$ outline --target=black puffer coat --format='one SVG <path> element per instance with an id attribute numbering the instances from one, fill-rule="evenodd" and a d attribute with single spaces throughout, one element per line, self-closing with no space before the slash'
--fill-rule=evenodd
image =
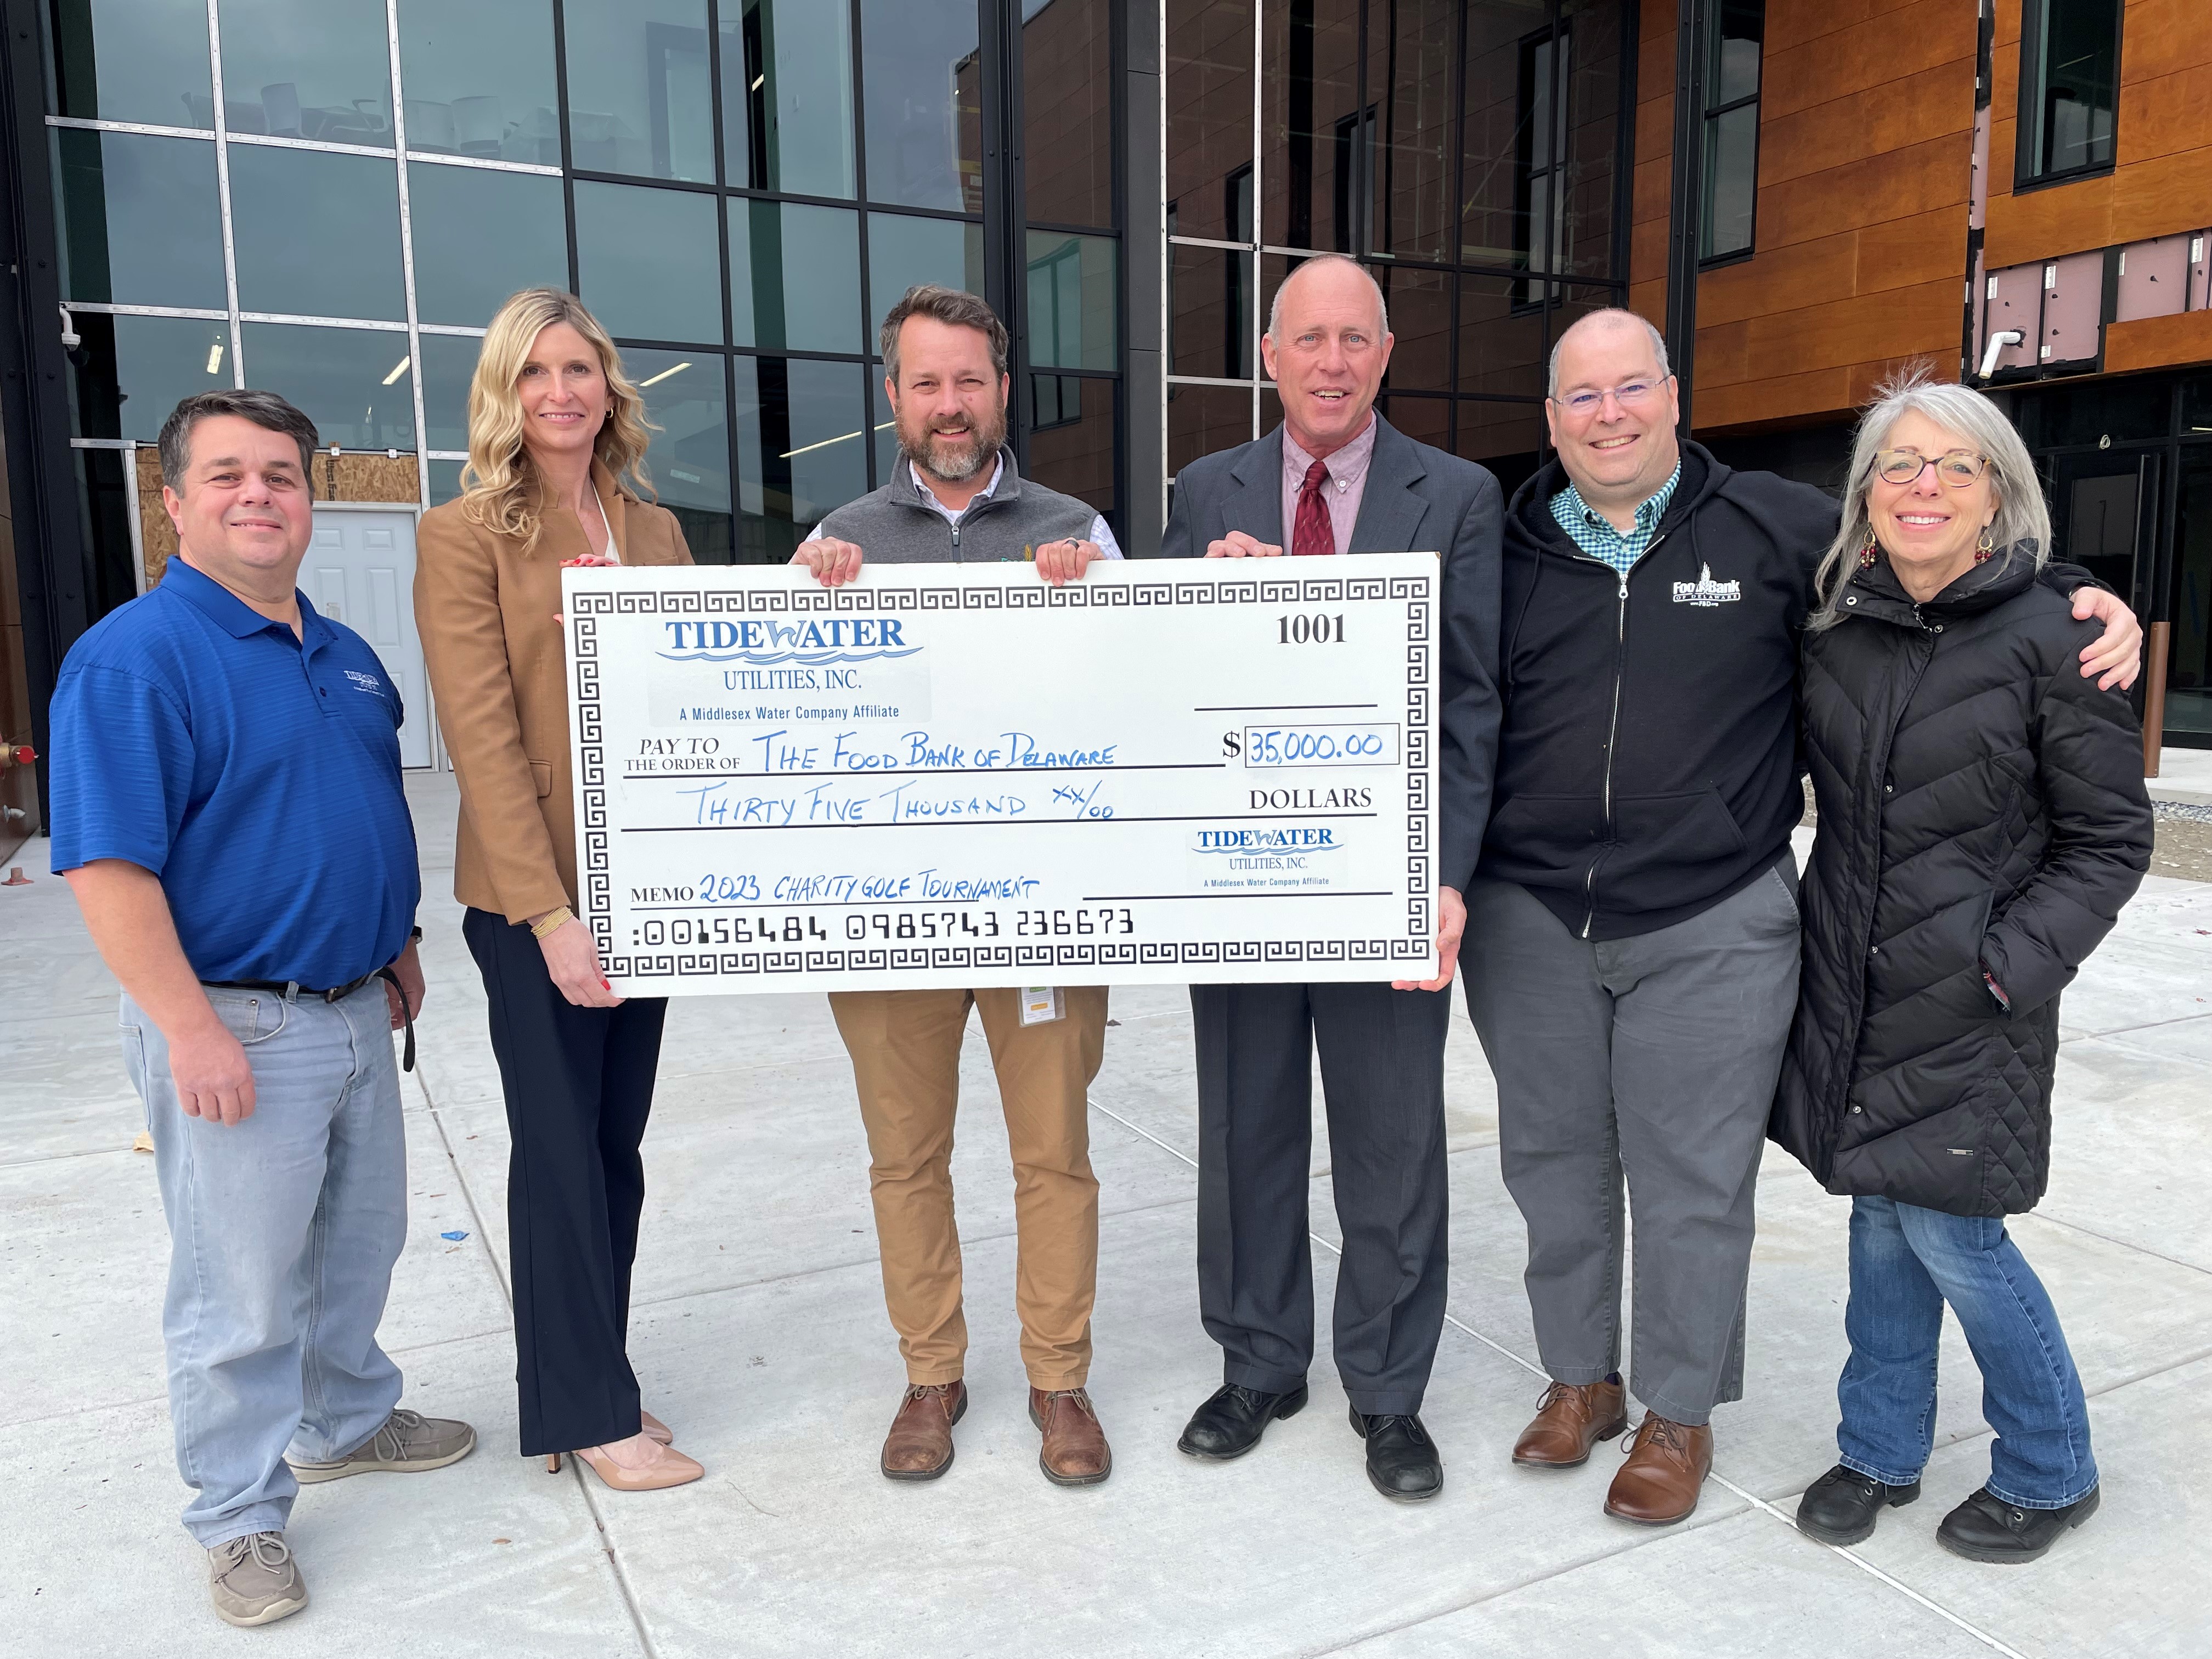
<path id="1" fill-rule="evenodd" d="M 1805 936 L 1800 998 L 1770 1132 L 1835 1194 L 1875 1195 L 1959 1215 L 1996 1216 L 2032 1209 L 2046 1188 L 2059 993 L 2109 930 L 2148 867 L 2153 840 L 2137 724 L 2124 698 L 2081 677 L 2077 653 L 2100 627 L 2074 621 L 2067 600 L 2036 580 L 2023 552 L 1978 565 L 1923 605 L 1911 603 L 1885 562 L 1856 573 L 1845 591 L 1844 622 L 1806 638 L 1803 672 L 1804 732 L 1818 809 L 1818 836 L 1801 891 Z M 2008 1010 L 1984 981 L 1984 970 L 2010 1000 Z"/>

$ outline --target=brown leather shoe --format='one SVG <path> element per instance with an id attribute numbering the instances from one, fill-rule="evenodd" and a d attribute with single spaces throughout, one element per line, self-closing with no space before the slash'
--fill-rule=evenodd
<path id="1" fill-rule="evenodd" d="M 1112 1462 L 1110 1450 L 1087 1392 L 1083 1389 L 1048 1391 L 1030 1389 L 1030 1417 L 1043 1434 L 1039 1464 L 1048 1480 L 1062 1486 L 1079 1486 L 1102 1483 L 1110 1475 Z"/>
<path id="2" fill-rule="evenodd" d="M 1607 1514 L 1643 1524 L 1662 1525 L 1680 1522 L 1693 1512 L 1711 1465 L 1712 1437 L 1710 1425 L 1685 1425 L 1649 1412 L 1626 1448 L 1626 1459 L 1613 1480 L 1604 1508 Z"/>
<path id="3" fill-rule="evenodd" d="M 1565 1468 L 1586 1463 L 1596 1442 L 1613 1439 L 1626 1429 L 1625 1389 L 1621 1382 L 1601 1382 L 1583 1385 L 1552 1382 L 1540 1400 L 1536 1416 L 1524 1431 L 1513 1449 L 1512 1462 L 1528 1468 Z"/>
<path id="4" fill-rule="evenodd" d="M 884 1442 L 879 1466 L 883 1475 L 895 1480 L 916 1481 L 933 1480 L 943 1474 L 955 1459 L 951 1430 L 966 1411 L 968 1397 L 963 1381 L 957 1380 L 948 1384 L 908 1386 Z"/>

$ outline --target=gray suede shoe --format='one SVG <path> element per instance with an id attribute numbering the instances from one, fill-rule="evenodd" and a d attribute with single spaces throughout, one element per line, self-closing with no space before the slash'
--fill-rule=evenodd
<path id="1" fill-rule="evenodd" d="M 368 1472 L 421 1472 L 444 1467 L 465 1457 L 477 1443 L 474 1430 L 459 1420 L 427 1418 L 410 1410 L 397 1409 L 369 1439 L 343 1459 L 313 1462 L 287 1459 L 296 1478 L 301 1484 L 315 1484 Z"/>
<path id="2" fill-rule="evenodd" d="M 307 1606 L 308 1594 L 301 1575 L 282 1532 L 262 1531 L 227 1540 L 208 1550 L 212 1602 L 218 1616 L 234 1626 L 250 1627 L 268 1624 L 293 1614 Z"/>

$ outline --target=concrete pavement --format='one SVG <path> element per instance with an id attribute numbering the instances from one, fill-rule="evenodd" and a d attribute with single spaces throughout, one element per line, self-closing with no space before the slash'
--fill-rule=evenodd
<path id="1" fill-rule="evenodd" d="M 113 990 L 58 879 L 0 893 L 0 1071 L 12 1133 L 0 1164 L 0 1286 L 12 1383 L 0 1400 L 8 1568 L 0 1577 L 0 1655 L 1267 1655 L 1589 1652 L 1628 1655 L 2195 1655 L 2212 1637 L 2203 1589 L 2212 1466 L 2191 1391 L 2211 1381 L 2212 884 L 2152 879 L 2067 1000 L 2052 1192 L 2014 1233 L 2051 1288 L 2088 1388 L 2106 1497 L 2101 1514 L 2036 1567 L 1977 1567 L 1936 1548 L 1935 1522 L 1984 1476 L 1989 1438 L 1964 1345 L 1948 1333 L 1939 1445 L 1923 1498 L 1850 1552 L 1815 1546 L 1786 1524 L 1798 1492 L 1831 1464 L 1848 1210 L 1778 1152 L 1765 1164 L 1751 1319 L 1750 1398 L 1717 1413 L 1717 1476 L 1690 1522 L 1651 1532 L 1599 1512 L 1613 1450 L 1565 1475 L 1515 1470 L 1506 1455 L 1542 1384 L 1519 1282 L 1525 1240 L 1498 1176 L 1493 1089 L 1462 1012 L 1448 1053 L 1455 1254 L 1450 1322 L 1424 1415 L 1448 1460 L 1443 1497 L 1401 1509 L 1370 1492 L 1324 1353 L 1309 1408 L 1234 1466 L 1194 1464 L 1172 1449 L 1184 1416 L 1218 1379 L 1218 1357 L 1197 1325 L 1192 1271 L 1195 1119 L 1187 998 L 1171 988 L 1118 991 L 1092 1121 L 1104 1212 L 1094 1394 L 1117 1455 L 1110 1483 L 1066 1492 L 1039 1476 L 1012 1317 L 1012 1217 L 1005 1138 L 980 1040 L 970 1045 L 957 1171 L 969 1279 L 971 1406 L 951 1474 L 921 1487 L 884 1482 L 874 1459 L 902 1379 L 880 1295 L 851 1073 L 821 998 L 696 999 L 672 1003 L 653 1126 L 631 1346 L 648 1401 L 710 1474 L 678 1492 L 628 1496 L 516 1456 L 503 1194 L 507 1137 L 477 984 L 450 897 L 451 778 L 410 779 L 424 851 L 430 1001 L 406 1098 L 414 1211 L 385 1330 L 416 1408 L 472 1419 L 483 1446 L 449 1471 L 352 1480 L 303 1492 L 291 1529 L 314 1600 L 304 1614 L 258 1632 L 223 1627 L 207 1608 L 201 1555 L 179 1528 L 158 1315 L 167 1248 L 151 1159 L 127 1150 L 142 1121 L 117 1054 Z M 1317 1125 L 1311 1213 L 1320 1295 L 1334 1288 L 1326 1132 Z"/>

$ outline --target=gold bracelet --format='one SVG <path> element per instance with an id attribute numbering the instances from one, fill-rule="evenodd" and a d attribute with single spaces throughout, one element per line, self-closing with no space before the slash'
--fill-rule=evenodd
<path id="1" fill-rule="evenodd" d="M 574 919 L 573 913 L 569 908 L 564 905 L 548 913 L 530 928 L 534 939 L 542 940 L 558 927 Z"/>

